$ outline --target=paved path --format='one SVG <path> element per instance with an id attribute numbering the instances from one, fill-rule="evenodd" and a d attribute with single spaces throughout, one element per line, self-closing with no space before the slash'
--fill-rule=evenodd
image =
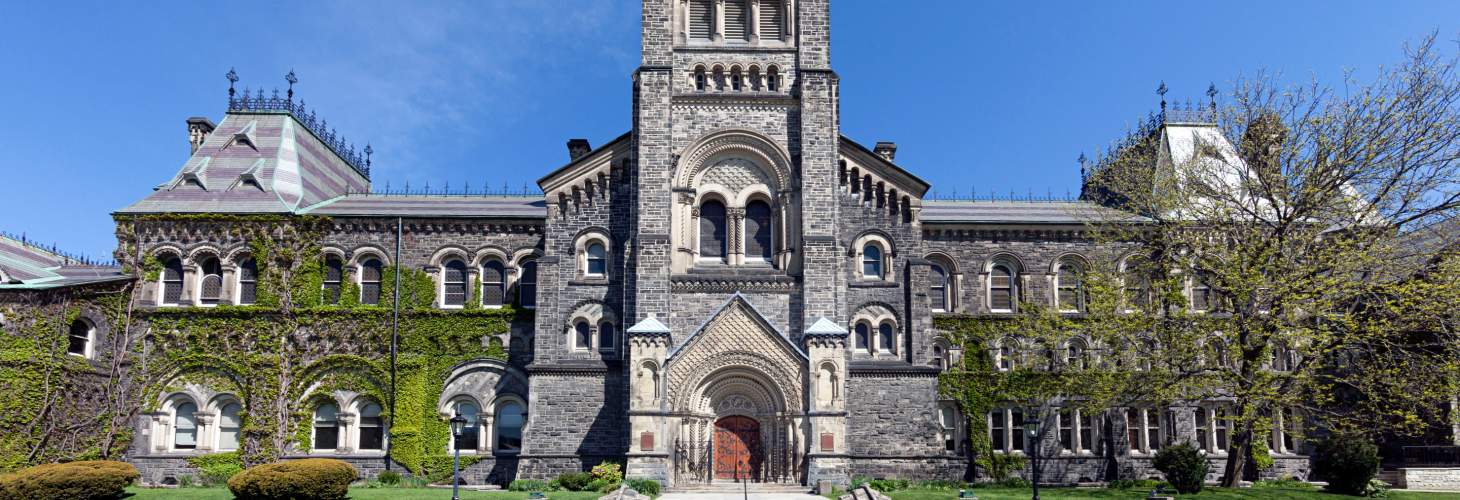
<path id="1" fill-rule="evenodd" d="M 695 492 L 675 493 L 671 492 L 660 496 L 657 500 L 743 500 L 747 498 L 740 492 Z M 827 498 L 807 493 L 757 492 L 750 492 L 748 496 L 749 500 L 825 500 Z"/>

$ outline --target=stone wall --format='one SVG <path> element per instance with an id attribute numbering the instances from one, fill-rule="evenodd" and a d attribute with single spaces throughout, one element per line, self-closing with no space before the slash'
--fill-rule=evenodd
<path id="1" fill-rule="evenodd" d="M 1401 488 L 1416 490 L 1460 490 L 1460 468 L 1401 468 L 1398 475 L 1399 479 L 1397 486 Z"/>

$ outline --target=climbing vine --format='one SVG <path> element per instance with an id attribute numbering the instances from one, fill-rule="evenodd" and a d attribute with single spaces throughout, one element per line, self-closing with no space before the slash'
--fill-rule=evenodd
<path id="1" fill-rule="evenodd" d="M 138 235 L 149 225 L 202 225 L 196 230 L 242 240 L 258 265 L 256 303 L 246 306 L 141 309 L 126 317 L 137 298 L 131 288 L 107 301 L 108 321 L 132 341 L 115 355 L 131 364 L 138 387 L 123 396 L 132 415 L 107 430 L 113 440 L 128 440 L 136 412 L 156 410 L 163 395 L 198 387 L 235 395 L 242 403 L 239 459 L 245 465 L 264 463 L 311 449 L 313 408 L 338 390 L 352 392 L 380 404 L 389 429 L 393 459 L 415 474 L 430 477 L 449 469 L 449 427 L 435 407 L 452 366 L 472 359 L 508 359 L 502 339 L 513 320 L 531 320 L 530 311 L 473 307 L 450 311 L 434 309 L 435 284 L 430 275 L 418 269 L 388 266 L 382 270 L 379 304 L 360 304 L 360 288 L 352 278 L 343 280 L 338 304 L 325 304 L 322 288 L 324 272 L 319 243 L 333 223 L 325 217 L 197 215 L 118 217 L 119 260 L 137 280 L 157 280 L 161 265 L 142 250 Z M 47 395 L 67 393 L 65 384 L 43 383 L 58 370 L 78 373 L 90 369 L 83 358 L 66 355 L 66 328 L 80 306 L 68 304 L 48 308 L 28 307 L 6 313 L 10 320 L 0 344 L 0 425 L 0 471 L 39 462 L 99 456 L 114 457 L 127 446 L 111 446 L 110 455 L 97 452 L 98 446 L 76 443 L 61 448 L 22 431 L 43 413 Z M 397 271 L 399 275 L 400 313 L 395 390 L 392 394 L 390 352 Z M 468 303 L 475 302 L 475 282 Z M 72 375 L 58 380 L 81 380 Z M 88 430 L 97 422 L 83 422 Z"/>

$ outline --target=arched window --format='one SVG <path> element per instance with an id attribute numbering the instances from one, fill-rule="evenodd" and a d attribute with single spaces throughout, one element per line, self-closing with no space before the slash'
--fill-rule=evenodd
<path id="1" fill-rule="evenodd" d="M 1004 371 L 1015 369 L 1017 367 L 1016 358 L 1018 354 L 1018 345 L 1013 339 L 1005 338 L 1000 341 L 998 348 L 998 364 L 999 370 Z"/>
<path id="2" fill-rule="evenodd" d="M 996 264 L 991 268 L 990 279 L 989 307 L 994 312 L 1013 312 L 1015 305 L 1015 297 L 1017 296 L 1015 275 L 1011 267 L 1005 264 Z"/>
<path id="3" fill-rule="evenodd" d="M 731 87 L 733 91 L 739 92 L 744 90 L 744 79 L 743 74 L 740 68 L 737 67 L 732 69 L 731 76 Z"/>
<path id="4" fill-rule="evenodd" d="M 83 319 L 78 318 L 72 322 L 69 329 L 67 354 L 90 358 L 92 351 L 91 345 L 94 329 L 90 323 Z"/>
<path id="5" fill-rule="evenodd" d="M 724 0 L 724 38 L 728 41 L 748 41 L 748 19 L 749 11 L 746 0 Z"/>
<path id="6" fill-rule="evenodd" d="M 591 277 L 602 277 L 606 275 L 607 267 L 607 251 L 605 245 L 599 241 L 593 241 L 588 244 L 586 248 L 586 266 L 585 275 Z"/>
<path id="7" fill-rule="evenodd" d="M 1212 281 L 1212 274 L 1204 271 L 1198 271 L 1192 281 L 1191 302 L 1191 308 L 1196 311 L 1206 312 L 1215 310 L 1218 304 L 1217 295 L 1213 290 L 1211 285 Z"/>
<path id="8" fill-rule="evenodd" d="M 1067 260 L 1061 262 L 1058 267 L 1056 277 L 1058 307 L 1061 312 L 1083 312 L 1085 305 L 1084 292 L 1082 284 L 1082 278 L 1083 270 L 1078 263 Z"/>
<path id="9" fill-rule="evenodd" d="M 380 405 L 373 403 L 368 403 L 362 407 L 359 413 L 360 420 L 359 431 L 359 450 L 382 450 L 384 443 L 384 427 L 381 415 L 382 409 Z"/>
<path id="10" fill-rule="evenodd" d="M 325 257 L 322 301 L 328 305 L 338 305 L 340 298 L 343 279 L 343 261 L 339 256 L 331 254 Z"/>
<path id="11" fill-rule="evenodd" d="M 333 450 L 338 447 L 339 430 L 338 407 L 332 403 L 324 403 L 317 407 L 314 414 L 312 448 L 316 450 Z"/>
<path id="12" fill-rule="evenodd" d="M 1132 310 L 1146 307 L 1151 302 L 1151 284 L 1150 280 L 1151 272 L 1149 260 L 1142 256 L 1132 256 L 1126 259 L 1124 274 L 1124 292 L 1127 308 Z"/>
<path id="13" fill-rule="evenodd" d="M 726 256 L 726 212 L 724 204 L 716 200 L 704 201 L 700 208 L 700 260 L 723 261 Z"/>
<path id="14" fill-rule="evenodd" d="M 854 326 L 855 336 L 855 342 L 854 346 L 857 351 L 866 352 L 870 351 L 870 330 L 868 325 L 863 322 L 859 322 Z"/>
<path id="15" fill-rule="evenodd" d="M 197 448 L 198 428 L 196 415 L 197 405 L 188 401 L 177 406 L 175 411 L 174 444 L 174 449 L 193 449 Z"/>
<path id="16" fill-rule="evenodd" d="M 587 350 L 591 348 L 592 344 L 592 339 L 591 328 L 587 322 L 581 321 L 574 324 L 574 343 L 573 348 L 576 350 Z"/>
<path id="17" fill-rule="evenodd" d="M 891 354 L 895 353 L 895 330 L 892 322 L 882 322 L 878 328 L 878 339 L 877 348 L 880 353 L 886 353 Z"/>
<path id="18" fill-rule="evenodd" d="M 1078 339 L 1071 339 L 1066 343 L 1065 350 L 1065 362 L 1066 366 L 1072 369 L 1081 370 L 1086 368 L 1089 364 L 1087 358 L 1087 353 L 1084 342 Z"/>
<path id="19" fill-rule="evenodd" d="M 229 451 L 239 449 L 239 434 L 241 427 L 241 419 L 240 415 L 241 405 L 236 402 L 230 402 L 221 408 L 218 419 L 219 421 L 217 451 Z"/>
<path id="20" fill-rule="evenodd" d="M 746 205 L 745 212 L 745 255 L 747 260 L 770 262 L 772 258 L 772 211 L 770 205 L 764 201 L 756 200 Z"/>
<path id="21" fill-rule="evenodd" d="M 775 66 L 771 66 L 767 71 L 767 90 L 771 92 L 778 92 L 780 87 L 779 76 L 779 69 Z"/>
<path id="22" fill-rule="evenodd" d="M 502 262 L 494 259 L 488 259 L 482 267 L 481 292 L 483 306 L 494 307 L 503 306 L 506 294 L 505 281 L 506 270 Z"/>
<path id="23" fill-rule="evenodd" d="M 863 246 L 862 257 L 862 270 L 863 278 L 870 279 L 883 279 L 883 253 L 881 248 L 876 245 L 868 244 Z"/>
<path id="24" fill-rule="evenodd" d="M 712 39 L 713 29 L 715 24 L 713 0 L 691 0 L 689 7 L 689 39 L 707 41 Z"/>
<path id="25" fill-rule="evenodd" d="M 238 266 L 238 298 L 237 300 L 240 305 L 251 305 L 255 303 L 257 298 L 257 283 L 258 273 L 257 262 L 254 258 L 250 257 L 243 260 Z"/>
<path id="26" fill-rule="evenodd" d="M 599 350 L 611 350 L 615 348 L 616 342 L 613 323 L 608 322 L 604 322 L 599 324 Z"/>
<path id="27" fill-rule="evenodd" d="M 928 293 L 930 300 L 931 309 L 935 312 L 945 312 L 949 309 L 948 290 L 948 277 L 947 273 L 941 265 L 935 264 L 930 266 L 929 281 L 929 289 Z"/>
<path id="28" fill-rule="evenodd" d="M 761 40 L 782 40 L 784 33 L 783 28 L 785 15 L 781 0 L 761 0 L 759 12 L 759 33 Z"/>
<path id="29" fill-rule="evenodd" d="M 442 304 L 446 306 L 463 306 L 465 302 L 466 288 L 466 266 L 463 261 L 456 259 L 445 262 L 443 281 L 444 291 Z"/>
<path id="30" fill-rule="evenodd" d="M 162 258 L 162 305 L 176 306 L 180 304 L 184 283 L 182 261 L 176 256 L 170 255 Z"/>
<path id="31" fill-rule="evenodd" d="M 521 307 L 528 309 L 535 308 L 536 304 L 537 276 L 537 264 L 535 260 L 530 260 L 523 262 L 520 266 L 520 276 L 518 282 L 518 302 Z"/>
<path id="32" fill-rule="evenodd" d="M 513 401 L 509 401 L 498 404 L 495 420 L 496 450 L 502 452 L 520 452 L 522 444 L 522 432 L 525 421 L 524 407 L 520 403 Z"/>
<path id="33" fill-rule="evenodd" d="M 361 265 L 361 296 L 360 300 L 362 304 L 371 305 L 378 305 L 381 297 L 381 283 L 383 267 L 382 262 L 378 259 L 372 258 L 368 258 Z"/>
<path id="34" fill-rule="evenodd" d="M 756 66 L 751 66 L 748 75 L 750 90 L 758 92 L 762 90 L 763 86 L 760 67 Z"/>
<path id="35" fill-rule="evenodd" d="M 696 91 L 704 92 L 707 87 L 707 76 L 704 67 L 696 67 L 694 74 L 694 83 Z"/>
<path id="36" fill-rule="evenodd" d="M 472 401 L 460 401 L 455 404 L 454 415 L 466 419 L 466 423 L 462 428 L 461 434 L 455 437 L 452 443 L 454 449 L 466 451 L 478 449 L 479 439 L 479 407 Z"/>
<path id="37" fill-rule="evenodd" d="M 200 280 L 200 292 L 199 299 L 201 304 L 208 305 L 216 305 L 220 300 L 223 284 L 221 263 L 216 257 L 208 256 L 202 259 L 199 264 Z"/>

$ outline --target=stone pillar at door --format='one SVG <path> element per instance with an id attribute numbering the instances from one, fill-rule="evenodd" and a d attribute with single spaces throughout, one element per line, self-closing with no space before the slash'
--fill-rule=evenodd
<path id="1" fill-rule="evenodd" d="M 850 483 L 850 465 L 846 441 L 847 434 L 844 389 L 847 373 L 848 331 L 835 321 L 822 317 L 809 327 L 802 338 L 809 361 L 808 380 L 811 408 L 804 427 L 809 447 L 805 474 L 808 485 L 817 487 L 818 491 L 828 491 L 834 486 L 845 489 Z"/>
<path id="2" fill-rule="evenodd" d="M 629 478 L 656 480 L 666 485 L 673 485 L 672 465 L 673 437 L 670 432 L 670 420 L 668 416 L 667 389 L 664 379 L 664 363 L 668 352 L 670 337 L 670 329 L 652 314 L 626 330 L 625 346 L 627 350 L 629 386 L 629 447 L 625 475 Z"/>

